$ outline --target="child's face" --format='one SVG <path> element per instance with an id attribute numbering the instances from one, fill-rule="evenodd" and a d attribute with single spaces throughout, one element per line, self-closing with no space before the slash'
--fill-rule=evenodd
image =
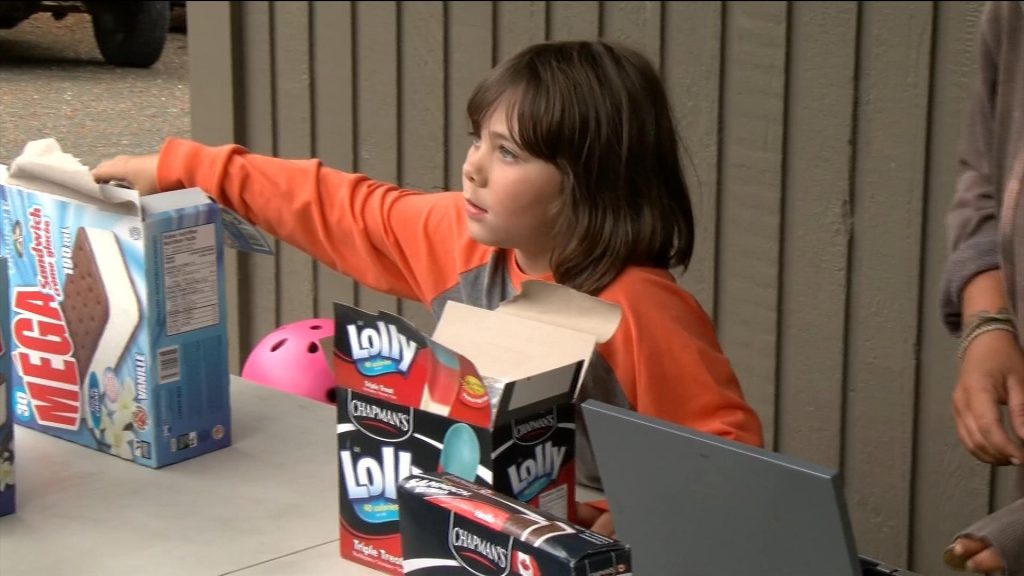
<path id="1" fill-rule="evenodd" d="M 537 270 L 538 262 L 546 267 L 553 244 L 551 234 L 554 223 L 554 204 L 562 193 L 563 177 L 554 165 L 530 156 L 513 142 L 511 135 L 515 133 L 515 127 L 507 124 L 505 103 L 498 103 L 481 125 L 480 132 L 468 150 L 463 169 L 463 188 L 470 234 L 476 240 L 487 245 L 516 249 L 520 265 L 533 264 L 527 272 L 532 274 L 547 273 L 549 269 Z"/>

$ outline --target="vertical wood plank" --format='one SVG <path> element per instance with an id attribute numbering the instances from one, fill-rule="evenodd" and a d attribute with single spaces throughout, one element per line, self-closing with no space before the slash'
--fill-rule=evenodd
<path id="1" fill-rule="evenodd" d="M 190 106 L 190 115 L 192 138 L 209 145 L 232 144 L 239 135 L 239 126 L 242 120 L 239 116 L 241 96 L 239 50 L 241 39 L 236 33 L 236 22 L 240 17 L 238 7 L 227 1 L 218 0 L 196 4 L 194 9 L 189 10 L 189 25 L 192 35 L 189 40 L 189 85 L 191 98 L 201 105 Z"/>
<path id="2" fill-rule="evenodd" d="M 715 313 L 714 290 L 717 218 L 718 214 L 719 109 L 722 41 L 722 4 L 717 2 L 668 2 L 664 9 L 664 43 L 662 76 L 674 115 L 682 149 L 681 156 L 695 219 L 695 250 L 690 265 L 683 275 L 677 270 L 680 281 L 698 300 L 713 319 Z"/>
<path id="3" fill-rule="evenodd" d="M 593 39 L 599 37 L 600 27 L 600 2 L 577 0 L 565 1 L 560 0 L 548 2 L 548 39 L 553 40 L 570 40 Z"/>
<path id="4" fill-rule="evenodd" d="M 991 480 L 990 511 L 998 510 L 1020 499 L 1024 493 L 1024 468 L 1012 466 L 1000 466 L 991 468 Z M 1008 414 L 1003 410 L 1004 421 L 1008 423 Z"/>
<path id="5" fill-rule="evenodd" d="M 355 4 L 355 35 L 356 147 L 355 170 L 379 181 L 398 182 L 398 59 L 397 10 L 395 2 L 360 2 Z M 398 299 L 359 284 L 356 305 L 370 312 L 381 310 L 398 313 Z"/>
<path id="6" fill-rule="evenodd" d="M 308 158 L 312 152 L 312 129 L 310 49 L 310 7 L 308 2 L 272 3 L 274 34 L 273 54 L 274 62 L 274 90 L 276 155 L 287 158 Z M 312 317 L 314 312 L 315 300 L 314 262 L 308 255 L 286 243 L 280 241 L 277 257 L 279 282 L 278 299 L 278 323 L 282 324 Z"/>
<path id="7" fill-rule="evenodd" d="M 314 2 L 312 6 L 313 83 L 314 155 L 322 160 L 326 166 L 347 171 L 354 170 L 354 100 L 352 2 Z M 333 318 L 333 303 L 337 301 L 355 304 L 356 282 L 326 266 L 316 263 L 316 317 Z"/>
<path id="8" fill-rule="evenodd" d="M 197 4 L 188 11 L 190 35 L 189 43 L 190 101 L 200 103 L 190 107 L 191 138 L 209 145 L 216 145 L 236 142 L 240 138 L 241 110 L 239 55 L 237 46 L 242 43 L 236 25 L 239 16 L 237 7 L 225 0 Z M 224 251 L 224 270 L 226 302 L 229 369 L 232 374 L 240 374 L 242 363 L 240 324 L 238 252 L 225 246 Z"/>
<path id="9" fill-rule="evenodd" d="M 933 6 L 929 3 L 868 2 L 861 5 L 854 214 L 858 229 L 853 242 L 848 336 L 846 422 L 844 442 L 844 471 L 854 530 L 860 552 L 898 566 L 907 564 L 911 489 L 918 310 L 929 78 Z"/>
<path id="10" fill-rule="evenodd" d="M 496 64 L 512 56 L 528 46 L 545 40 L 547 24 L 546 3 L 539 1 L 521 1 L 517 2 L 498 2 L 495 6 L 496 13 L 495 18 L 495 48 Z"/>
<path id="11" fill-rule="evenodd" d="M 852 230 L 850 215 L 851 190 L 850 186 L 857 41 L 857 6 L 855 2 L 793 3 L 791 16 L 786 141 L 784 217 L 780 321 L 777 449 L 836 469 L 841 465 L 843 388 L 849 246 Z"/>
<path id="12" fill-rule="evenodd" d="M 241 4 L 241 20 L 243 47 L 240 56 L 242 61 L 244 98 L 244 144 L 255 153 L 271 155 L 275 154 L 273 77 L 274 73 L 272 50 L 274 39 L 272 32 L 272 17 L 270 2 L 255 1 Z M 240 315 L 240 348 L 246 354 L 265 335 L 278 325 L 277 306 L 277 256 L 272 257 L 252 254 L 239 255 L 240 288 L 239 293 L 239 306 L 247 312 Z M 275 249 L 279 249 L 280 242 L 274 241 Z"/>
<path id="13" fill-rule="evenodd" d="M 414 3 L 399 3 L 400 57 L 400 132 L 399 141 L 401 186 L 408 188 L 426 190 L 440 190 L 445 184 L 445 118 L 444 41 L 445 16 L 444 5 L 440 3 Z M 401 314 L 426 333 L 432 333 L 435 323 L 430 310 L 419 302 L 401 300 Z"/>
<path id="14" fill-rule="evenodd" d="M 724 350 L 731 359 L 748 400 L 761 416 L 768 447 L 774 445 L 778 314 L 778 295 L 785 97 L 787 6 L 780 2 L 738 2 L 726 4 L 722 110 L 720 214 L 716 309 L 719 334 Z"/>
<path id="15" fill-rule="evenodd" d="M 951 410 L 951 399 L 957 376 L 956 341 L 943 327 L 939 310 L 941 276 L 947 254 L 945 218 L 956 188 L 958 147 L 969 95 L 977 76 L 975 40 L 982 3 L 940 2 L 936 4 L 931 106 L 925 217 L 923 288 L 921 294 L 921 344 L 915 437 L 911 565 L 915 571 L 931 575 L 958 574 L 944 565 L 939 552 L 949 545 L 952 535 L 987 514 L 989 500 L 989 467 L 975 460 L 958 440 Z"/>
<path id="16" fill-rule="evenodd" d="M 466 114 L 466 103 L 476 85 L 491 69 L 494 61 L 493 24 L 493 2 L 447 2 L 446 84 L 447 152 L 447 189 L 462 190 L 461 170 L 470 141 L 468 133 L 471 129 Z"/>
<path id="17" fill-rule="evenodd" d="M 652 61 L 656 69 L 660 68 L 661 48 L 661 2 L 608 1 L 601 3 L 601 38 L 624 44 L 640 51 Z"/>

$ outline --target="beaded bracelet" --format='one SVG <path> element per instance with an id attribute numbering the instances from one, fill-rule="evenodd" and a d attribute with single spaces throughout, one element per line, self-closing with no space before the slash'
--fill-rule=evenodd
<path id="1" fill-rule="evenodd" d="M 958 349 L 958 359 L 962 360 L 968 347 L 973 340 L 984 333 L 996 330 L 1004 330 L 1010 332 L 1016 336 L 1017 331 L 1013 315 L 1009 314 L 983 314 L 978 316 L 974 323 L 962 335 Z"/>

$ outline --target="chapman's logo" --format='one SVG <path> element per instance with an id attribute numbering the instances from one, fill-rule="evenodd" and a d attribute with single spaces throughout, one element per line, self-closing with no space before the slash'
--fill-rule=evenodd
<path id="1" fill-rule="evenodd" d="M 449 547 L 457 562 L 474 574 L 481 576 L 504 576 L 509 574 L 512 537 L 501 534 L 492 535 L 484 528 L 470 520 L 452 512 L 450 516 L 449 539 Z"/>
<path id="2" fill-rule="evenodd" d="M 349 418 L 356 427 L 367 435 L 382 441 L 391 442 L 401 441 L 409 437 L 413 428 L 413 411 L 411 407 L 398 410 L 369 401 L 365 397 L 361 398 L 353 397 L 350 392 L 348 403 Z"/>
<path id="3" fill-rule="evenodd" d="M 526 422 L 513 421 L 513 436 L 515 441 L 520 444 L 529 445 L 538 443 L 548 438 L 557 427 L 558 423 L 557 416 L 553 408 L 551 413 L 525 421 Z"/>

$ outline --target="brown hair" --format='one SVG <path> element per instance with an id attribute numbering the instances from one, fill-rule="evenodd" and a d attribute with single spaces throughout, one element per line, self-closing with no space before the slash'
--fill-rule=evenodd
<path id="1" fill-rule="evenodd" d="M 466 108 L 475 134 L 500 100 L 507 99 L 508 126 L 515 126 L 514 142 L 532 156 L 555 165 L 563 175 L 565 184 L 558 211 L 551 265 L 555 281 L 593 295 L 603 290 L 628 265 L 667 267 L 688 265 L 693 251 L 694 237 L 692 208 L 679 159 L 679 144 L 665 90 L 650 61 L 632 49 L 601 41 L 575 41 L 534 44 L 496 67 L 475 89 Z"/>

